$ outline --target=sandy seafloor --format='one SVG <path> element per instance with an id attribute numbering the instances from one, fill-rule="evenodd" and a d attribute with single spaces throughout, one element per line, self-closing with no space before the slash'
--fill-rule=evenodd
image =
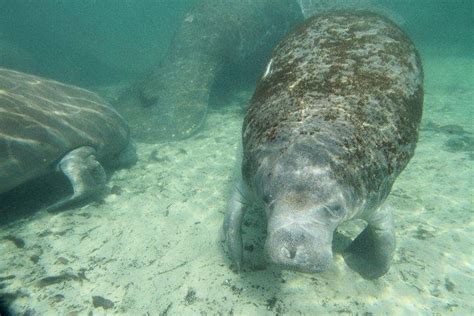
<path id="1" fill-rule="evenodd" d="M 396 182 L 387 202 L 395 211 L 398 245 L 391 271 L 379 280 L 367 281 L 347 268 L 340 254 L 336 254 L 331 269 L 323 274 L 311 275 L 262 267 L 258 244 L 253 247 L 248 237 L 245 241 L 247 265 L 241 274 L 233 273 L 222 246 L 221 224 L 230 190 L 233 185 L 242 117 L 243 98 L 237 98 L 225 106 L 211 111 L 205 129 L 196 137 L 178 142 L 152 144 L 138 141 L 139 162 L 131 169 L 114 172 L 108 184 L 112 191 L 101 202 L 56 214 L 39 211 L 2 226 L 0 233 L 0 294 L 11 302 L 11 309 L 18 315 L 254 315 L 286 314 L 291 315 L 470 315 L 474 314 L 473 149 L 474 60 L 470 58 L 440 57 L 425 58 L 425 108 L 421 133 L 415 157 Z M 127 114 L 133 129 L 144 135 L 150 127 L 141 121 L 131 108 Z M 244 226 L 244 237 L 255 231 L 258 220 L 250 217 Z M 347 225 L 340 230 L 353 237 L 357 225 Z"/>

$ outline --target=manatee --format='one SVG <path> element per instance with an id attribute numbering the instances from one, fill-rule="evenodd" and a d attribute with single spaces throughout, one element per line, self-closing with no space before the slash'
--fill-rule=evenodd
<path id="1" fill-rule="evenodd" d="M 355 219 L 366 220 L 367 226 L 343 252 L 346 264 L 366 279 L 376 279 L 388 271 L 395 248 L 395 231 L 390 209 L 383 204 L 395 180 L 414 154 L 422 112 L 423 98 L 423 73 L 420 58 L 413 43 L 399 27 L 385 17 L 369 12 L 337 11 L 313 17 L 276 46 L 251 99 L 243 124 L 242 139 L 243 143 L 242 178 L 231 198 L 223 224 L 227 249 L 236 267 L 242 266 L 242 248 L 241 225 L 247 205 L 259 205 L 264 208 L 267 221 L 267 234 L 264 249 L 267 260 L 283 268 L 312 273 L 326 270 L 333 260 L 332 246 L 333 236 L 340 223 Z"/>
<path id="2" fill-rule="evenodd" d="M 127 104 L 137 104 L 150 108 L 151 119 L 155 121 L 153 132 L 159 139 L 181 139 L 193 135 L 205 122 L 211 88 L 226 67 L 248 69 L 255 72 L 255 82 L 272 49 L 285 34 L 303 19 L 300 8 L 294 0 L 264 0 L 252 1 L 230 0 L 226 1 L 216 0 L 200 0 L 184 18 L 162 63 L 144 79 L 139 80 L 118 102 L 119 106 L 127 106 Z"/>
<path id="3" fill-rule="evenodd" d="M 21 184 L 45 174 L 60 171 L 67 177 L 73 188 L 73 195 L 49 206 L 47 210 L 58 210 L 72 206 L 102 192 L 106 182 L 106 175 L 103 166 L 110 167 L 128 166 L 136 162 L 135 146 L 129 135 L 129 129 L 123 118 L 99 96 L 89 91 L 73 86 L 4 68 L 0 68 L 0 193 L 6 192 Z"/>

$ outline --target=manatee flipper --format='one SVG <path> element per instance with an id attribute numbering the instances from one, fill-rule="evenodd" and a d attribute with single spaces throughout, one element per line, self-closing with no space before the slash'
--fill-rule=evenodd
<path id="1" fill-rule="evenodd" d="M 234 191 L 230 199 L 227 211 L 225 215 L 224 223 L 223 227 L 226 246 L 232 261 L 235 266 L 237 271 L 240 271 L 242 265 L 243 251 L 243 247 L 241 229 L 243 219 L 246 209 L 244 192 L 245 194 L 245 186 L 241 181 Z"/>
<path id="2" fill-rule="evenodd" d="M 377 279 L 386 273 L 389 269 L 395 248 L 395 233 L 392 215 L 389 209 L 382 207 L 371 215 L 367 220 L 368 226 L 354 240 L 343 253 L 344 258 L 349 267 L 357 272 L 365 279 Z"/>
<path id="3" fill-rule="evenodd" d="M 69 197 L 54 204 L 48 207 L 46 211 L 57 211 L 71 206 L 81 202 L 88 198 L 98 195 L 103 192 L 106 182 L 106 174 L 100 163 L 96 160 L 95 151 L 92 147 L 84 146 L 71 151 L 62 158 L 57 167 L 64 173 L 71 183 L 73 190 L 73 194 Z"/>

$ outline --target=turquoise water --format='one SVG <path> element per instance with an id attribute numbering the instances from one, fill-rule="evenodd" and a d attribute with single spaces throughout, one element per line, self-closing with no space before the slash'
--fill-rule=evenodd
<path id="1" fill-rule="evenodd" d="M 387 201 L 394 210 L 397 236 L 397 248 L 391 270 L 379 280 L 367 281 L 348 268 L 339 254 L 334 255 L 334 264 L 324 273 L 312 275 L 266 267 L 261 252 L 261 228 L 265 225 L 263 217 L 249 217 L 244 225 L 246 262 L 242 273 L 235 273 L 223 248 L 221 226 L 228 199 L 234 185 L 244 109 L 253 91 L 257 74 L 265 69 L 251 72 L 252 63 L 231 65 L 219 74 L 211 92 L 206 123 L 193 137 L 177 141 L 156 138 L 156 124 L 147 108 L 121 101 L 130 87 L 142 82 L 151 69 L 162 67 L 169 47 L 196 1 L 45 1 L 37 2 L 0 0 L 0 66 L 56 80 L 92 90 L 114 105 L 128 121 L 137 146 L 138 162 L 132 167 L 109 174 L 107 194 L 99 200 L 57 213 L 45 212 L 43 206 L 66 194 L 64 179 L 42 179 L 0 196 L 0 301 L 11 315 L 193 315 L 197 314 L 282 315 L 472 315 L 474 311 L 473 221 L 474 71 L 474 3 L 470 1 L 306 1 L 308 11 L 350 5 L 385 14 L 406 30 L 421 53 L 425 73 L 425 102 L 419 140 L 415 156 L 397 180 Z M 340 227 L 341 232 L 353 238 L 360 229 L 359 222 Z"/>

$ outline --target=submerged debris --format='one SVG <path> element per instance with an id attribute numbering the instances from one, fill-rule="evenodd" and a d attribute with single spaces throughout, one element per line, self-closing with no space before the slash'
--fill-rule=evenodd
<path id="1" fill-rule="evenodd" d="M 173 303 L 169 303 L 165 310 L 158 315 L 163 316 L 167 316 L 168 314 L 168 312 L 172 306 Z"/>
<path id="2" fill-rule="evenodd" d="M 65 296 L 61 294 L 58 294 L 54 295 L 51 299 L 52 301 L 57 303 L 63 301 L 65 298 Z"/>
<path id="3" fill-rule="evenodd" d="M 0 278 L 0 282 L 7 280 L 10 280 L 15 278 L 17 276 L 13 275 L 9 275 L 2 277 L 1 275 Z"/>
<path id="4" fill-rule="evenodd" d="M 105 309 L 109 309 L 114 307 L 114 303 L 112 301 L 101 296 L 92 296 L 93 301 L 93 305 L 96 309 L 98 307 L 102 307 Z"/>
<path id="5" fill-rule="evenodd" d="M 60 275 L 52 276 L 45 277 L 39 280 L 37 285 L 41 288 L 55 284 L 60 283 L 64 281 L 68 281 L 72 280 L 79 281 L 80 279 L 78 276 L 71 273 L 65 273 Z"/>
<path id="6" fill-rule="evenodd" d="M 449 292 L 453 292 L 455 287 L 455 284 L 450 280 L 448 279 L 450 278 L 445 278 L 445 287 Z"/>
<path id="7" fill-rule="evenodd" d="M 187 293 L 185 297 L 185 301 L 187 305 L 189 305 L 193 304 L 196 300 L 196 292 L 193 288 L 189 288 Z"/>

